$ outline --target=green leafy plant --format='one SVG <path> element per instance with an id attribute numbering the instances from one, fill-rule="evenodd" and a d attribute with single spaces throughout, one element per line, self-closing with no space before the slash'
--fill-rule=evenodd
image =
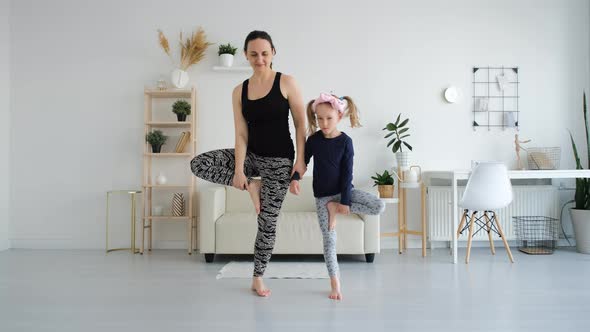
<path id="1" fill-rule="evenodd" d="M 163 134 L 161 130 L 154 130 L 154 131 L 147 134 L 146 136 L 146 140 L 150 145 L 155 146 L 159 146 L 163 145 L 166 141 L 168 137 Z"/>
<path id="2" fill-rule="evenodd" d="M 227 54 L 235 55 L 237 48 L 232 46 L 229 42 L 228 44 L 222 44 L 219 46 L 218 55 Z"/>
<path id="3" fill-rule="evenodd" d="M 575 201 L 575 209 L 590 210 L 590 179 L 586 178 L 576 178 L 576 187 L 574 199 Z M 583 98 L 583 111 L 585 128 L 586 144 L 587 153 L 588 159 L 588 165 L 590 168 L 590 139 L 588 127 L 587 111 L 586 100 L 586 96 L 584 91 Z M 574 155 L 576 163 L 576 169 L 583 169 L 578 153 L 577 148 L 570 130 L 570 137 Z"/>
<path id="4" fill-rule="evenodd" d="M 373 176 L 370 178 L 374 180 L 374 185 L 372 186 L 383 185 L 392 185 L 394 184 L 394 180 L 392 175 L 386 170 L 382 174 L 376 173 L 376 176 Z"/>
<path id="5" fill-rule="evenodd" d="M 191 106 L 187 101 L 183 100 L 178 100 L 173 104 L 172 109 L 173 113 L 180 115 L 190 115 L 191 113 Z"/>
<path id="6" fill-rule="evenodd" d="M 389 123 L 382 129 L 390 132 L 384 137 L 389 139 L 392 135 L 396 135 L 388 142 L 387 147 L 392 146 L 392 152 L 395 153 L 399 151 L 403 153 L 403 146 L 407 147 L 411 152 L 412 146 L 407 143 L 404 139 L 410 136 L 407 132 L 410 129 L 407 126 L 409 119 L 401 120 L 401 115 L 400 113 L 394 123 Z"/>

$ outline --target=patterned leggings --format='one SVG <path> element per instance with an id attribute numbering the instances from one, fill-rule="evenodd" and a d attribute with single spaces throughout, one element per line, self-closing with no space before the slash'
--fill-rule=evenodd
<path id="1" fill-rule="evenodd" d="M 244 164 L 244 172 L 250 181 L 252 177 L 261 177 L 261 211 L 258 217 L 258 229 L 254 249 L 254 277 L 263 276 L 267 264 L 270 260 L 274 246 L 276 235 L 276 224 L 283 201 L 289 187 L 293 161 L 287 158 L 273 157 L 263 157 L 247 152 Z M 203 153 L 195 157 L 190 163 L 191 170 L 197 177 L 211 182 L 228 186 L 232 186 L 235 169 L 235 156 L 234 149 L 221 149 Z"/>
<path id="2" fill-rule="evenodd" d="M 327 203 L 331 201 L 340 202 L 340 194 L 336 195 L 316 198 L 316 205 L 318 216 L 319 225 L 322 232 L 323 237 L 324 257 L 330 277 L 335 277 L 339 275 L 339 268 L 337 260 L 336 247 L 337 235 L 335 230 L 330 231 L 328 226 L 329 218 L 329 214 L 327 208 Z M 384 211 L 385 205 L 380 199 L 373 194 L 358 190 L 353 188 L 351 192 L 351 201 L 350 212 L 369 215 L 375 215 L 380 214 Z"/>

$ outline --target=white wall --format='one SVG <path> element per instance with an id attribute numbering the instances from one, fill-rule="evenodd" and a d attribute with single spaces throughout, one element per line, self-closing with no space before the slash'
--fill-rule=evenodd
<path id="1" fill-rule="evenodd" d="M 246 34 L 255 28 L 270 31 L 278 50 L 274 68 L 294 76 L 302 87 L 305 102 L 325 90 L 352 96 L 360 106 L 363 128 L 352 131 L 342 126 L 354 139 L 356 149 L 355 186 L 371 185 L 370 175 L 393 165 L 393 155 L 386 149 L 381 128 L 400 112 L 409 117 L 416 161 L 425 169 L 465 168 L 472 159 L 498 159 L 514 164 L 513 130 L 471 130 L 471 68 L 475 65 L 520 66 L 521 138 L 533 138 L 533 146 L 562 146 L 562 167 L 573 166 L 566 128 L 572 129 L 578 139 L 584 138 L 580 119 L 581 91 L 588 86 L 589 47 L 589 5 L 587 0 L 452 1 L 300 1 L 294 2 L 258 1 L 255 6 L 247 2 L 222 0 L 217 2 L 173 1 L 145 4 L 142 0 L 87 2 L 57 0 L 50 3 L 30 0 L 13 2 L 12 19 L 12 152 L 10 157 L 12 184 L 12 247 L 102 248 L 104 239 L 104 193 L 111 188 L 139 187 L 141 172 L 143 85 L 152 85 L 161 74 L 168 75 L 172 68 L 157 44 L 156 29 L 162 28 L 172 40 L 182 28 L 186 32 L 201 24 L 213 43 L 233 42 L 241 47 Z M 216 61 L 216 47 L 211 47 L 206 60 L 190 70 L 191 79 L 199 91 L 199 152 L 234 145 L 230 94 L 233 87 L 248 76 L 243 73 L 220 73 L 210 70 Z M 440 94 L 450 83 L 459 87 L 464 95 L 463 103 L 445 104 Z M 179 240 L 178 247 L 183 246 L 183 225 L 168 225 L 175 229 L 165 238 L 155 231 L 156 241 Z M 385 213 L 383 230 L 392 229 L 395 210 Z"/>
<path id="2" fill-rule="evenodd" d="M 10 150 L 10 111 L 10 60 L 9 56 L 10 50 L 10 28 L 9 24 L 10 16 L 10 0 L 0 0 L 0 250 L 4 250 L 10 247 L 9 242 L 9 222 L 10 214 L 9 210 L 10 186 L 10 168 L 9 170 Z"/>

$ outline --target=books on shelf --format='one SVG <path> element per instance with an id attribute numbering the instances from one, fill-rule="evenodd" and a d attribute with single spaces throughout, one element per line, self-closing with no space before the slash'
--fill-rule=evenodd
<path id="1" fill-rule="evenodd" d="M 182 132 L 182 133 L 178 141 L 174 151 L 176 153 L 182 153 L 185 149 L 190 140 L 190 132 L 188 131 L 186 132 Z"/>

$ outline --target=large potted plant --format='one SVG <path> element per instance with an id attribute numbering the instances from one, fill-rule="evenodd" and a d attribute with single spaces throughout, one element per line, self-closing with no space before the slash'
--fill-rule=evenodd
<path id="1" fill-rule="evenodd" d="M 378 190 L 379 192 L 380 198 L 392 198 L 394 190 L 394 180 L 391 174 L 386 170 L 382 174 L 376 173 L 376 177 L 375 175 L 370 178 L 374 180 L 374 186 L 378 186 Z"/>
<path id="2" fill-rule="evenodd" d="M 590 179 L 586 178 L 576 178 L 576 187 L 574 199 L 575 203 L 575 207 L 570 209 L 570 213 L 574 230 L 577 251 L 586 254 L 590 254 Z M 588 161 L 588 167 L 590 167 L 590 139 L 588 125 L 586 99 L 585 92 L 583 95 L 583 110 L 585 129 L 586 146 Z M 570 131 L 570 137 L 576 164 L 576 169 L 583 169 L 573 137 Z"/>
<path id="3" fill-rule="evenodd" d="M 387 147 L 391 147 L 392 151 L 396 156 L 399 167 L 409 167 L 409 153 L 407 150 L 412 151 L 412 146 L 407 143 L 404 139 L 410 136 L 407 132 L 410 129 L 407 126 L 409 119 L 401 120 L 401 115 L 400 113 L 394 123 L 389 123 L 382 129 L 389 132 L 384 138 L 388 138 L 394 135 L 396 135 L 388 142 Z M 404 152 L 404 145 L 408 149 Z"/>
<path id="4" fill-rule="evenodd" d="M 178 100 L 173 104 L 172 108 L 172 112 L 176 114 L 179 122 L 183 122 L 186 121 L 186 117 L 191 114 L 191 106 L 187 101 L 183 100 Z"/>
<path id="5" fill-rule="evenodd" d="M 168 137 L 163 134 L 161 130 L 156 130 L 151 132 L 146 135 L 146 141 L 151 145 L 153 154 L 154 153 L 160 153 L 162 145 L 165 143 Z"/>
<path id="6" fill-rule="evenodd" d="M 234 56 L 237 50 L 237 48 L 232 46 L 229 42 L 228 44 L 222 44 L 219 46 L 218 53 L 220 61 L 220 65 L 224 67 L 231 67 L 233 64 Z"/>

